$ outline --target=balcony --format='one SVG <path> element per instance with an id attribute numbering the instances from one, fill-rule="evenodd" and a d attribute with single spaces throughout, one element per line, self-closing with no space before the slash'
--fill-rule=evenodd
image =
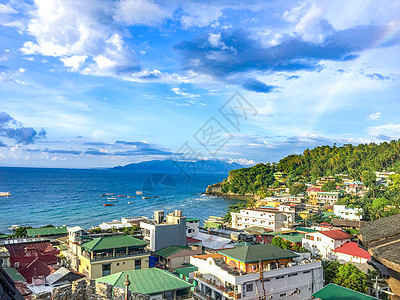
<path id="1" fill-rule="evenodd" d="M 204 284 L 213 287 L 224 294 L 224 296 L 229 297 L 233 297 L 234 295 L 234 288 L 235 287 L 222 284 L 223 283 L 219 284 L 220 280 L 217 279 L 217 282 L 215 279 L 207 278 L 202 274 L 198 272 L 194 272 L 196 280 L 200 281 Z"/>
<path id="2" fill-rule="evenodd" d="M 142 250 L 129 250 L 127 254 L 125 251 L 121 251 L 115 252 L 116 253 L 110 252 L 94 253 L 92 258 L 90 252 L 84 251 L 82 252 L 82 256 L 92 261 L 99 260 L 105 260 L 109 259 L 126 257 L 133 256 L 142 255 L 146 255 L 147 253 L 146 251 Z"/>

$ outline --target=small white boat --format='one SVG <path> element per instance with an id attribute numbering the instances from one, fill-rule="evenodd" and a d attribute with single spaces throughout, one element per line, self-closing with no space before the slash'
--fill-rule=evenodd
<path id="1" fill-rule="evenodd" d="M 0 197 L 8 197 L 12 195 L 10 192 L 0 192 Z"/>
<path id="2" fill-rule="evenodd" d="M 107 200 L 116 200 L 118 198 L 112 197 L 111 198 L 107 198 Z"/>
<path id="3" fill-rule="evenodd" d="M 128 202 L 126 203 L 128 204 L 134 204 L 134 201 L 130 201 Z"/>
<path id="4" fill-rule="evenodd" d="M 136 195 L 143 195 L 143 192 L 141 191 L 136 191 Z"/>

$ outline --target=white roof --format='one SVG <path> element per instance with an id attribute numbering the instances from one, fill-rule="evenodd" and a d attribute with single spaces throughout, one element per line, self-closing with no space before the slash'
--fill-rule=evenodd
<path id="1" fill-rule="evenodd" d="M 72 227 L 68 228 L 68 231 L 71 232 L 75 232 L 85 230 L 79 226 L 74 226 L 76 227 Z"/>
<path id="2" fill-rule="evenodd" d="M 106 230 L 114 228 L 118 229 L 126 227 L 132 227 L 132 224 L 128 223 L 114 222 L 105 222 L 101 224 L 100 223 L 99 228 L 102 230 Z"/>
<path id="3" fill-rule="evenodd" d="M 234 247 L 235 243 L 233 243 L 230 239 L 219 237 L 220 236 L 210 235 L 205 233 L 199 232 L 198 235 L 194 236 L 193 238 L 197 239 L 202 241 L 202 246 L 206 247 L 207 248 L 216 250 L 221 249 L 231 248 Z"/>
<path id="4" fill-rule="evenodd" d="M 61 267 L 61 268 L 51 274 L 46 277 L 46 283 L 50 284 L 51 285 L 70 272 L 69 270 L 63 267 Z"/>

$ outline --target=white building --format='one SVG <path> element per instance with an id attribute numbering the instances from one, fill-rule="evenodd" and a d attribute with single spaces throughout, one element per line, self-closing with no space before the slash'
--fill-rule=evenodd
<path id="1" fill-rule="evenodd" d="M 232 220 L 232 228 L 237 229 L 243 229 L 252 227 L 256 226 L 274 230 L 275 231 L 280 230 L 286 224 L 284 224 L 287 219 L 286 215 L 282 212 L 277 209 L 259 208 L 255 209 L 244 209 L 237 213 L 231 212 Z"/>
<path id="2" fill-rule="evenodd" d="M 344 205 L 334 205 L 334 214 L 342 219 L 360 221 L 362 218 L 362 214 L 363 210 L 360 208 L 353 208 L 347 207 Z"/>
<path id="3" fill-rule="evenodd" d="M 343 244 L 350 241 L 351 237 L 350 235 L 343 231 L 338 229 L 332 229 L 334 230 L 329 230 L 310 233 L 306 234 L 302 241 L 302 246 L 311 251 L 313 255 L 320 255 L 324 258 L 328 258 L 329 260 L 332 251 Z"/>
<path id="4" fill-rule="evenodd" d="M 83 235 L 84 235 L 84 229 L 79 226 L 74 226 L 76 227 L 72 227 L 68 228 L 68 255 L 71 262 L 71 266 L 74 270 L 78 270 L 79 262 L 78 258 L 81 254 L 80 240 L 79 237 Z"/>
<path id="5" fill-rule="evenodd" d="M 198 235 L 199 231 L 199 219 L 193 218 L 186 218 L 186 236 L 189 237 L 193 237 L 197 235 Z"/>
<path id="6" fill-rule="evenodd" d="M 316 198 L 318 203 L 326 205 L 333 205 L 336 203 L 340 196 L 340 193 L 338 192 L 328 192 L 320 191 L 319 193 L 318 191 Z"/>
<path id="7" fill-rule="evenodd" d="M 295 206 L 291 205 L 287 205 L 281 204 L 278 208 L 278 210 L 282 212 L 286 217 L 286 219 L 284 222 L 284 226 L 287 227 L 292 227 L 292 226 L 295 222 L 295 213 L 296 211 Z"/>
<path id="8" fill-rule="evenodd" d="M 311 299 L 311 294 L 323 287 L 323 271 L 320 261 L 311 261 L 307 259 L 296 262 L 292 259 L 297 256 L 294 252 L 284 250 L 269 244 L 265 245 L 255 245 L 220 251 L 221 252 L 216 254 L 200 255 L 191 257 L 190 263 L 199 268 L 194 277 L 198 283 L 195 293 L 196 297 L 203 300 L 249 299 Z M 233 261 L 242 263 L 234 267 Z M 247 273 L 241 270 L 246 266 Z"/>

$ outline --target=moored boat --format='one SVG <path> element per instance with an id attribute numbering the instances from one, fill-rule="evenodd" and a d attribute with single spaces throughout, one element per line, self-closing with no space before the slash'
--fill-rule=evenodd
<path id="1" fill-rule="evenodd" d="M 108 198 L 106 199 L 108 200 L 116 200 L 118 198 L 112 197 Z"/>
<path id="2" fill-rule="evenodd" d="M 143 195 L 143 192 L 141 191 L 136 191 L 136 195 Z"/>
<path id="3" fill-rule="evenodd" d="M 9 192 L 0 192 L 0 197 L 7 197 L 13 195 Z"/>
<path id="4" fill-rule="evenodd" d="M 150 199 L 150 197 L 142 197 L 142 199 Z"/>
<path id="5" fill-rule="evenodd" d="M 102 205 L 104 206 L 113 206 L 116 204 L 106 203 L 104 204 Z"/>
<path id="6" fill-rule="evenodd" d="M 127 204 L 134 204 L 134 201 L 129 201 L 131 202 L 127 202 Z"/>
<path id="7" fill-rule="evenodd" d="M 101 194 L 100 197 L 105 197 L 106 195 L 105 194 Z"/>
<path id="8" fill-rule="evenodd" d="M 127 196 L 127 198 L 135 198 L 137 196 Z"/>
<path id="9" fill-rule="evenodd" d="M 117 195 L 117 197 L 126 197 L 126 195 L 120 194 L 122 195 Z"/>
<path id="10" fill-rule="evenodd" d="M 104 195 L 109 196 L 111 196 L 115 194 L 113 193 L 107 193 Z"/>

